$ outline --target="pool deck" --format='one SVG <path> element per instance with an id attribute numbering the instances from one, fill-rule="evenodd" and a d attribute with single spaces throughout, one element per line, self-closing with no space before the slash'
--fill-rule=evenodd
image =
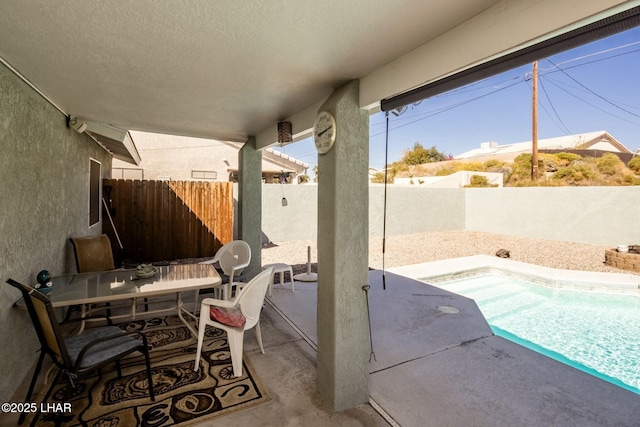
<path id="1" fill-rule="evenodd" d="M 538 278 L 545 281 L 557 282 L 557 285 L 570 288 L 598 290 L 605 291 L 609 290 L 628 293 L 640 294 L 640 276 L 632 274 L 582 271 L 551 268 L 487 255 L 470 256 L 392 268 L 386 271 L 410 278 L 421 280 L 428 278 L 445 279 L 458 276 L 480 270 L 498 270 L 532 278 Z"/>
<path id="2" fill-rule="evenodd" d="M 295 290 L 276 285 L 263 310 L 261 321 L 265 353 L 260 353 L 253 331 L 244 336 L 244 353 L 272 398 L 268 403 L 200 423 L 195 426 L 237 427 L 243 425 L 278 426 L 324 426 L 383 427 L 388 425 L 454 427 L 529 427 L 549 426 L 576 427 L 640 426 L 640 395 L 630 392 L 494 335 L 474 301 L 408 277 L 425 277 L 425 270 L 430 275 L 449 274 L 470 269 L 487 268 L 495 263 L 542 272 L 529 265 L 508 260 L 493 261 L 495 257 L 476 256 L 460 259 L 396 268 L 386 272 L 387 290 L 382 290 L 382 271 L 370 271 L 370 303 L 373 343 L 376 360 L 370 366 L 370 403 L 334 414 L 316 391 L 316 307 L 317 283 L 296 282 Z M 617 283 L 632 289 L 640 278 L 636 274 L 627 283 L 623 277 L 615 277 Z M 16 414 L 0 414 L 0 425 L 15 425 Z M 25 379 L 24 390 L 17 391 L 14 401 L 22 401 L 30 377 Z M 588 274 L 587 279 L 607 282 L 611 277 Z M 563 271 L 549 270 L 556 277 L 565 275 Z"/>
<path id="3" fill-rule="evenodd" d="M 375 270 L 370 272 L 370 304 L 373 344 L 376 359 L 370 366 L 370 399 L 392 419 L 391 423 L 403 426 L 581 426 L 638 426 L 640 417 L 640 396 L 551 359 L 494 335 L 474 301 L 395 273 L 409 267 L 402 267 L 386 273 L 386 290 L 382 290 L 382 272 Z M 269 318 L 276 323 L 277 313 L 290 322 L 312 348 L 317 344 L 316 323 L 316 283 L 296 282 L 296 291 L 276 287 L 269 301 Z M 249 356 L 255 366 L 264 355 L 250 351 Z M 638 276 L 628 285 L 637 287 Z M 314 425 L 332 425 L 318 420 Z M 483 263 L 476 259 L 479 268 Z"/>

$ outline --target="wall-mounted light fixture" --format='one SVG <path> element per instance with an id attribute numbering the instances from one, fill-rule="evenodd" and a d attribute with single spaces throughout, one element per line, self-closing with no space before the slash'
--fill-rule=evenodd
<path id="1" fill-rule="evenodd" d="M 75 130 L 76 132 L 81 133 L 85 131 L 87 127 L 87 124 L 76 116 L 67 116 L 67 126 Z"/>
<path id="2" fill-rule="evenodd" d="M 278 122 L 278 142 L 281 147 L 286 144 L 293 142 L 292 137 L 292 122 Z M 282 191 L 283 195 L 281 203 L 283 207 L 287 207 L 288 202 L 284 194 L 283 186 L 285 179 L 286 175 L 284 169 L 284 157 L 282 157 L 283 164 L 283 168 L 282 173 L 280 178 L 281 186 Z"/>
<path id="3" fill-rule="evenodd" d="M 292 123 L 287 121 L 283 122 L 278 122 L 278 142 L 281 146 L 284 144 L 288 144 L 293 142 L 292 137 Z"/>

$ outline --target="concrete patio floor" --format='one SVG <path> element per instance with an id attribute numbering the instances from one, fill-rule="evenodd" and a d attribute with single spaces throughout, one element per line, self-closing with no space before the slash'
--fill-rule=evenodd
<path id="1" fill-rule="evenodd" d="M 253 330 L 245 335 L 244 353 L 272 398 L 268 403 L 200 423 L 195 426 L 389 426 L 455 426 L 494 427 L 556 426 L 569 427 L 640 426 L 640 396 L 582 372 L 494 335 L 473 300 L 446 291 L 400 275 L 386 272 L 387 290 L 382 290 L 382 272 L 374 269 L 370 274 L 369 297 L 374 354 L 370 366 L 370 403 L 334 414 L 316 390 L 316 283 L 295 282 L 295 293 L 290 288 L 276 285 L 271 296 L 266 301 L 261 320 L 265 354 L 259 351 Z M 0 416 L 0 425 L 15 425 L 15 417 Z M 18 402 L 24 396 L 22 388 L 15 393 Z"/>
<path id="2" fill-rule="evenodd" d="M 370 271 L 370 309 L 375 360 L 370 363 L 370 400 L 391 418 L 389 422 L 368 403 L 341 413 L 331 413 L 315 389 L 316 368 L 316 283 L 296 282 L 296 291 L 276 286 L 265 307 L 262 323 L 265 354 L 260 354 L 252 332 L 245 339 L 245 353 L 270 392 L 273 400 L 262 406 L 215 420 L 215 425 L 229 426 L 246 425 L 374 426 L 381 425 L 421 426 L 637 426 L 640 422 L 640 396 L 493 335 L 474 301 L 402 276 L 386 272 L 387 289 L 383 291 L 381 271 Z"/>

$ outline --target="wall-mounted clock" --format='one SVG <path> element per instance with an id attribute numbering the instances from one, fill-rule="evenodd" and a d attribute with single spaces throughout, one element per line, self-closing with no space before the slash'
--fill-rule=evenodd
<path id="1" fill-rule="evenodd" d="M 328 152 L 332 148 L 336 138 L 336 121 L 332 113 L 325 111 L 321 111 L 316 118 L 314 125 L 314 139 L 316 148 L 319 154 L 323 154 Z"/>

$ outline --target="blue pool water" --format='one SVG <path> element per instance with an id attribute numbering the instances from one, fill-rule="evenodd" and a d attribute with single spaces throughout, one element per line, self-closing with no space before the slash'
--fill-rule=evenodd
<path id="1" fill-rule="evenodd" d="M 519 278 L 499 275 L 482 275 L 453 281 L 438 283 L 437 286 L 455 293 L 474 299 L 496 335 L 503 337 L 639 394 L 640 390 L 640 296 L 565 289 L 545 286 Z"/>

